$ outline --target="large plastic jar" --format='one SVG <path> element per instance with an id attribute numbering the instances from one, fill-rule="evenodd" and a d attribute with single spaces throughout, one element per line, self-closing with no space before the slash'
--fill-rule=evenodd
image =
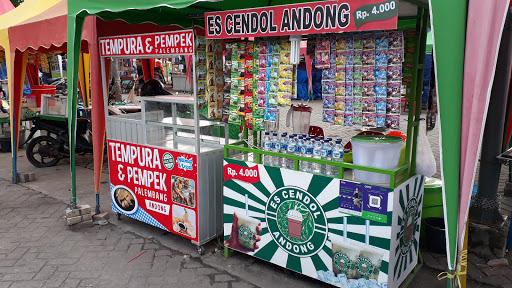
<path id="1" fill-rule="evenodd" d="M 403 146 L 402 138 L 390 136 L 381 136 L 359 135 L 352 138 L 353 160 L 353 164 L 364 166 L 383 169 L 396 169 L 399 163 L 401 150 Z M 354 173 L 354 180 L 360 182 L 385 186 L 389 186 L 391 176 L 378 173 L 355 170 Z"/>

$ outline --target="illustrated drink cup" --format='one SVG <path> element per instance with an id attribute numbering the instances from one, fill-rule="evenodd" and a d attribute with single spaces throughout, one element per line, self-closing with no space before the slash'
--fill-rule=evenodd
<path id="1" fill-rule="evenodd" d="M 361 250 L 360 246 L 352 242 L 344 241 L 332 240 L 333 264 L 333 272 L 337 275 L 344 274 L 349 279 L 353 279 L 357 277 L 356 266 L 357 261 L 360 254 Z"/>
<path id="2" fill-rule="evenodd" d="M 380 271 L 382 260 L 382 256 L 383 256 L 380 252 L 373 248 L 369 247 L 362 248 L 359 256 L 357 260 L 356 266 L 357 278 L 363 278 L 367 279 L 378 280 L 378 276 Z"/>
<path id="3" fill-rule="evenodd" d="M 259 225 L 260 221 L 251 217 L 243 215 L 237 215 L 238 219 L 238 228 L 237 226 L 238 234 L 239 244 L 248 249 L 254 249 L 255 241 L 255 235 L 258 235 L 256 230 L 258 225 Z"/>
<path id="4" fill-rule="evenodd" d="M 294 238 L 301 239 L 302 237 L 302 227 L 303 217 L 301 213 L 299 211 L 295 210 L 289 210 L 287 214 L 288 222 L 288 228 L 289 236 Z"/>

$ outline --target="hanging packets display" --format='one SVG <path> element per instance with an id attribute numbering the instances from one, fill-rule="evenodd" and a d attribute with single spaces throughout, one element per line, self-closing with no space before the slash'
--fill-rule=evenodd
<path id="1" fill-rule="evenodd" d="M 372 127 L 398 129 L 400 118 L 400 100 L 402 84 L 403 37 L 401 32 L 395 31 L 346 35 L 326 36 L 316 39 L 315 58 L 320 67 L 324 67 L 322 73 L 323 120 L 336 125 Z M 330 49 L 329 54 L 330 60 L 328 69 L 325 62 L 327 40 L 329 40 Z"/>
<path id="2" fill-rule="evenodd" d="M 253 124 L 254 120 L 253 115 L 253 105 L 254 91 L 253 87 L 254 57 L 254 42 L 247 42 L 245 48 L 244 61 L 245 59 L 244 68 L 243 78 L 244 84 L 244 112 L 245 124 L 246 128 L 253 130 Z"/>
<path id="3" fill-rule="evenodd" d="M 231 56 L 229 61 L 231 65 L 230 74 L 231 81 L 230 86 L 230 91 L 229 93 L 230 97 L 228 123 L 237 125 L 241 125 L 241 119 L 240 117 L 244 111 L 245 103 L 244 85 L 245 81 L 244 75 L 245 69 L 245 55 L 246 43 L 245 42 L 241 43 L 231 43 Z"/>
<path id="4" fill-rule="evenodd" d="M 290 62 L 290 54 L 291 44 L 288 39 L 281 39 L 273 44 L 273 59 L 272 64 L 273 66 L 271 75 L 274 76 L 275 71 L 277 70 L 279 74 L 277 77 L 279 79 L 278 86 L 278 90 L 277 99 L 278 105 L 285 106 L 291 105 L 291 101 L 293 89 L 293 66 Z"/>
<path id="5" fill-rule="evenodd" d="M 270 40 L 226 43 L 225 49 L 223 102 L 222 119 L 232 124 L 241 124 L 240 117 L 243 115 L 246 128 L 258 131 L 264 130 L 264 122 L 276 122 L 279 118 L 279 105 L 290 105 L 294 86 L 293 75 L 294 68 L 290 61 L 290 52 L 291 46 L 288 39 Z"/>
<path id="6" fill-rule="evenodd" d="M 196 36 L 196 67 L 197 89 L 197 98 L 199 110 L 206 112 L 202 113 L 209 115 L 208 111 L 207 98 L 206 96 L 207 92 L 207 64 L 206 41 L 205 37 L 200 36 Z"/>
<path id="7" fill-rule="evenodd" d="M 223 42 L 218 40 L 207 40 L 206 57 L 207 66 L 206 89 L 206 98 L 208 109 L 208 119 L 221 119 L 222 114 L 224 82 L 223 61 Z"/>

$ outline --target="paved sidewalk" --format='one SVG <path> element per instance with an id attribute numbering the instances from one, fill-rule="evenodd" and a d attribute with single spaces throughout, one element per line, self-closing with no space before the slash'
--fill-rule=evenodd
<path id="1" fill-rule="evenodd" d="M 237 287 L 244 288 L 256 287 L 248 282 L 203 262 L 200 258 L 188 256 L 184 254 L 167 248 L 152 239 L 146 239 L 133 233 L 124 231 L 114 225 L 98 226 L 86 225 L 70 229 L 65 226 L 62 215 L 66 205 L 58 200 L 32 190 L 0 180 L 0 265 L 0 287 L 18 288 L 45 287 L 216 287 Z"/>

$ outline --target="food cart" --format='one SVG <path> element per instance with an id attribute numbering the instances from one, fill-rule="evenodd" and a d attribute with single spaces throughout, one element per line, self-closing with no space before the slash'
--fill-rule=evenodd
<path id="1" fill-rule="evenodd" d="M 417 91 L 421 78 L 418 67 L 424 44 L 426 15 L 420 8 L 417 21 L 412 24 L 414 34 L 397 30 L 399 2 L 351 1 L 344 3 L 324 1 L 316 2 L 205 13 L 206 37 L 212 41 L 226 41 L 225 66 L 226 80 L 223 118 L 232 124 L 239 124 L 245 131 L 243 141 L 224 146 L 224 234 L 226 254 L 232 249 L 339 287 L 398 287 L 414 269 L 418 260 L 424 176 L 416 175 L 413 166 L 417 135 L 409 133 L 406 144 L 399 137 L 352 137 L 354 163 L 345 162 L 339 155 L 329 155 L 328 138 L 312 138 L 298 134 L 288 135 L 275 130 L 279 125 L 279 105 L 289 106 L 293 87 L 293 65 L 298 63 L 298 40 L 307 41 L 317 68 L 322 69 L 322 89 L 323 105 L 322 116 L 323 121 L 343 129 L 399 129 L 400 95 L 420 95 Z M 416 104 L 413 97 L 409 103 L 409 132 L 413 130 L 412 122 L 419 120 L 413 109 Z M 406 62 L 412 60 L 412 68 Z M 249 34 L 251 39 L 242 39 Z M 399 162 L 400 154 L 405 158 Z"/>
<path id="2" fill-rule="evenodd" d="M 198 246 L 198 252 L 203 253 L 202 245 L 221 234 L 222 228 L 222 211 L 221 206 L 223 145 L 227 143 L 225 138 L 211 133 L 213 126 L 225 127 L 224 123 L 200 119 L 198 104 L 198 87 L 196 78 L 196 55 L 198 50 L 204 49 L 204 45 L 198 42 L 196 30 L 186 30 L 99 38 L 99 45 L 104 93 L 108 96 L 105 79 L 105 58 L 163 58 L 182 55 L 192 58 L 192 91 L 173 90 L 167 95 L 158 95 L 141 97 L 141 112 L 107 117 L 107 139 L 110 174 L 110 189 L 113 211 L 155 226 L 190 240 Z"/>

